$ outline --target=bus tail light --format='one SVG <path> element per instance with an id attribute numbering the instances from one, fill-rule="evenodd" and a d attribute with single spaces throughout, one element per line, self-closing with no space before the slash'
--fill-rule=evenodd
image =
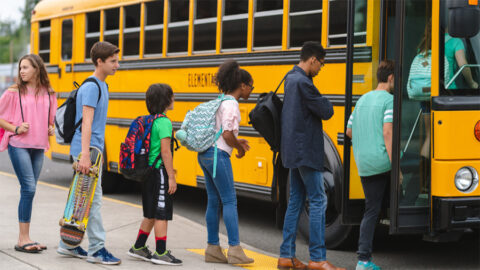
<path id="1" fill-rule="evenodd" d="M 478 141 L 480 141 L 480 121 L 478 121 L 475 126 L 474 131 L 475 136 Z"/>

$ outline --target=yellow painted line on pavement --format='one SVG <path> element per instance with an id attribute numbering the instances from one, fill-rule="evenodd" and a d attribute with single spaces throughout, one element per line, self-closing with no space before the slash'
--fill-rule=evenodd
<path id="1" fill-rule="evenodd" d="M 252 258 L 255 260 L 253 264 L 243 265 L 237 265 L 244 269 L 259 270 L 267 270 L 276 269 L 277 267 L 277 258 L 276 258 L 263 254 L 246 249 L 244 249 L 245 253 L 248 257 Z M 188 251 L 204 256 L 205 252 L 205 249 L 187 249 Z M 226 249 L 225 252 L 226 254 Z"/>
<path id="2" fill-rule="evenodd" d="M 119 200 L 103 196 L 102 196 L 104 200 L 110 201 L 112 202 L 121 204 L 126 205 L 137 208 L 142 208 L 142 206 L 140 205 Z M 52 187 L 53 188 L 62 190 L 67 191 L 69 190 L 69 188 L 62 186 L 54 184 L 47 183 L 42 181 L 38 181 L 38 183 L 44 186 Z M 1 171 L 0 170 L 0 175 L 2 175 L 13 178 L 17 178 L 18 177 L 14 174 L 9 173 Z"/>

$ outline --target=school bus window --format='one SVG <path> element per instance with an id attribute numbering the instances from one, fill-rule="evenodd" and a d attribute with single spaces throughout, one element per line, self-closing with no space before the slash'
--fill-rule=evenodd
<path id="1" fill-rule="evenodd" d="M 111 9 L 105 10 L 105 20 L 104 24 L 105 26 L 104 37 L 104 41 L 107 41 L 117 46 L 120 44 L 118 44 L 119 34 L 119 8 L 115 8 Z"/>
<path id="2" fill-rule="evenodd" d="M 41 21 L 39 24 L 39 55 L 45 63 L 49 63 L 50 61 L 50 33 L 51 29 L 50 26 L 50 22 L 49 20 L 47 21 Z"/>
<path id="3" fill-rule="evenodd" d="M 158 56 L 162 53 L 163 39 L 163 24 L 164 4 L 163 0 L 159 1 L 147 2 L 145 8 L 145 36 L 144 53 L 146 57 L 151 56 Z"/>
<path id="4" fill-rule="evenodd" d="M 62 60 L 70 60 L 72 57 L 73 34 L 73 21 L 70 19 L 62 21 L 62 39 L 61 54 Z"/>
<path id="5" fill-rule="evenodd" d="M 124 34 L 123 43 L 123 56 L 139 56 L 140 30 L 140 5 L 138 4 L 136 5 L 128 6 L 124 7 L 124 25 L 123 36 Z"/>
<path id="6" fill-rule="evenodd" d="M 256 11 L 254 15 L 254 47 L 261 47 L 280 48 L 282 42 L 283 8 L 283 0 L 258 0 L 256 4 Z"/>
<path id="7" fill-rule="evenodd" d="M 237 0 L 233 1 L 225 1 L 224 14 L 222 18 L 222 50 L 242 50 L 246 49 L 247 45 L 247 38 L 248 16 L 248 0 Z"/>
<path id="8" fill-rule="evenodd" d="M 197 53 L 199 51 L 210 52 L 214 52 L 216 47 L 216 33 L 217 11 L 217 0 L 198 0 L 196 8 L 196 15 L 194 23 L 194 49 Z"/>
<path id="9" fill-rule="evenodd" d="M 346 20 L 348 1 L 329 0 L 329 23 L 328 44 L 331 46 L 346 46 L 346 41 L 347 22 Z M 355 0 L 355 11 L 354 34 L 354 44 L 366 44 L 366 30 L 367 0 Z"/>
<path id="10" fill-rule="evenodd" d="M 90 57 L 90 50 L 94 43 L 100 40 L 100 12 L 98 11 L 99 12 L 95 12 L 87 13 L 86 16 L 86 30 L 87 28 L 86 35 L 85 55 L 85 59 Z"/>
<path id="11" fill-rule="evenodd" d="M 290 9 L 289 20 L 290 18 L 289 44 L 290 48 L 294 48 L 301 47 L 306 40 L 321 40 L 322 18 L 322 1 L 300 0 L 292 0 L 290 3 Z"/>
<path id="12" fill-rule="evenodd" d="M 170 22 L 168 26 L 168 53 L 183 53 L 187 52 L 188 42 L 189 11 L 189 0 L 170 0 Z"/>

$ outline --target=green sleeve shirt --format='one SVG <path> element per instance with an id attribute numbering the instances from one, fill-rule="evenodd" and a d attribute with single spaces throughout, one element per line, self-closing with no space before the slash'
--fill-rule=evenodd
<path id="1" fill-rule="evenodd" d="M 370 176 L 380 174 L 391 170 L 391 165 L 385 145 L 383 134 L 383 127 L 384 123 L 389 123 L 393 122 L 393 96 L 386 91 L 377 90 L 373 90 L 362 96 L 357 103 L 354 110 L 349 119 L 347 127 L 352 129 L 352 143 L 354 156 L 360 176 Z"/>
<path id="2" fill-rule="evenodd" d="M 172 128 L 172 124 L 170 120 L 166 117 L 160 117 L 154 121 L 151 133 L 151 142 L 149 156 L 149 165 L 153 165 L 155 160 L 161 153 L 161 140 L 165 138 L 171 138 L 173 129 Z M 159 168 L 162 163 L 161 155 L 159 160 L 154 168 Z"/>
<path id="3" fill-rule="evenodd" d="M 463 43 L 461 39 L 451 37 L 447 32 L 445 35 L 445 55 L 448 61 L 450 71 L 449 72 L 449 78 L 453 78 L 454 74 L 458 71 L 459 68 L 455 57 L 456 52 L 461 50 L 465 50 L 464 44 Z M 454 81 L 450 86 L 449 89 L 458 89 Z"/>

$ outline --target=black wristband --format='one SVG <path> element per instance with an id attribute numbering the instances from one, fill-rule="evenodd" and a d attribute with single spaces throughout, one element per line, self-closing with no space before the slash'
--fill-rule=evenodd
<path id="1" fill-rule="evenodd" d="M 18 130 L 20 126 L 17 126 L 15 129 L 15 134 L 18 135 Z"/>

